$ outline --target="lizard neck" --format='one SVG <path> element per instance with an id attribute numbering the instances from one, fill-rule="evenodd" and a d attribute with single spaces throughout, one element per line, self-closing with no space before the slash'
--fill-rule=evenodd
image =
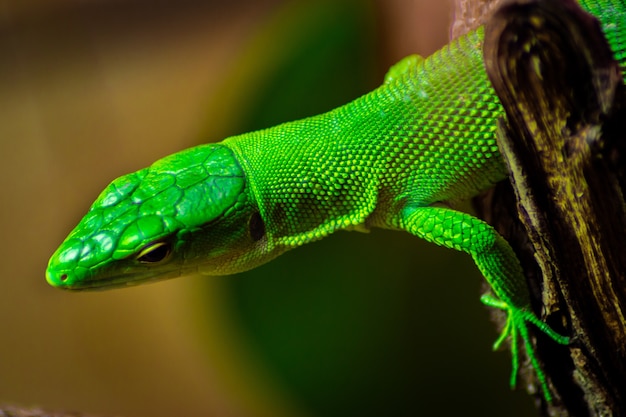
<path id="1" fill-rule="evenodd" d="M 428 205 L 436 202 L 471 197 L 504 177 L 504 170 L 495 141 L 495 119 L 502 115 L 502 109 L 487 80 L 482 63 L 481 45 L 482 33 L 478 32 L 462 39 L 425 60 L 417 60 L 380 87 L 348 104 L 324 114 L 227 139 L 223 143 L 234 151 L 243 168 L 269 235 L 275 244 L 293 247 L 322 237 L 338 229 L 366 229 L 371 226 L 393 227 L 393 217 L 407 204 Z"/>
<path id="2" fill-rule="evenodd" d="M 241 164 L 264 221 L 268 236 L 274 245 L 293 247 L 321 238 L 338 229 L 361 227 L 376 207 L 381 171 L 377 160 L 384 152 L 384 140 L 373 127 L 390 124 L 384 108 L 371 93 L 353 102 L 325 114 L 230 138 L 222 143 L 234 151 Z"/>

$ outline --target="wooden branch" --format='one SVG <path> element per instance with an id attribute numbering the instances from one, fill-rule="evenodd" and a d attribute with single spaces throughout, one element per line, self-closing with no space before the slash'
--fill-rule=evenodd
<path id="1" fill-rule="evenodd" d="M 0 417 L 96 417 L 94 416 L 81 413 L 69 412 L 55 412 L 47 411 L 37 407 L 31 408 L 27 408 L 14 406 L 4 405 L 0 405 Z"/>
<path id="2" fill-rule="evenodd" d="M 456 38 L 478 28 L 479 26 L 483 26 L 499 5 L 503 3 L 503 0 L 453 0 L 453 11 L 454 19 L 451 26 L 450 33 L 451 40 Z"/>
<path id="3" fill-rule="evenodd" d="M 509 169 L 519 215 L 525 231 L 521 234 L 514 220 L 499 219 L 499 228 L 512 243 L 525 267 L 536 311 L 556 330 L 570 334 L 573 339 L 571 346 L 563 348 L 536 331 L 536 349 L 555 394 L 554 404 L 541 404 L 545 415 L 598 416 L 626 415 L 626 215 L 624 200 L 624 155 L 626 128 L 626 96 L 619 66 L 612 58 L 612 54 L 596 20 L 581 10 L 574 0 L 518 0 L 505 3 L 487 24 L 484 51 L 487 71 L 507 114 L 507 121 L 500 124 L 498 135 L 499 145 Z M 504 197 L 496 195 L 491 207 L 507 199 L 505 190 Z"/>

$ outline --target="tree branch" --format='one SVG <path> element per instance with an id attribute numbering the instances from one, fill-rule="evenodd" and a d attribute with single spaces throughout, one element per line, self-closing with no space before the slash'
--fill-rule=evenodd
<path id="1" fill-rule="evenodd" d="M 0 405 L 0 417 L 97 417 L 95 416 L 81 413 L 67 412 L 55 412 L 47 411 L 37 407 L 35 408 L 28 408 L 5 405 Z"/>
<path id="2" fill-rule="evenodd" d="M 549 324 L 562 332 L 567 328 L 574 340 L 569 347 L 560 347 L 537 332 L 537 352 L 555 392 L 556 402 L 542 405 L 545 415 L 597 416 L 626 415 L 626 319 L 626 212 L 624 202 L 624 135 L 626 131 L 625 92 L 620 70 L 596 20 L 582 11 L 574 0 L 518 0 L 505 3 L 487 24 L 484 50 L 487 71 L 507 114 L 507 122 L 502 121 L 498 131 L 499 146 L 509 169 L 519 215 L 524 232 L 505 210 L 489 213 L 499 217 L 496 226 L 512 243 L 525 267 L 535 307 Z M 490 207 L 497 207 L 507 193 L 498 190 Z"/>

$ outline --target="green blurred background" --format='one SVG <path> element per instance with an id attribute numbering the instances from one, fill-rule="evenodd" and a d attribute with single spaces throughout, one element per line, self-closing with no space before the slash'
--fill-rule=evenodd
<path id="1" fill-rule="evenodd" d="M 0 231 L 0 402 L 130 417 L 266 417 L 533 415 L 532 400 L 523 393 L 509 391 L 510 354 L 489 350 L 497 334 L 479 300 L 481 278 L 468 257 L 396 232 L 340 233 L 287 254 L 257 270 L 231 277 L 192 277 L 118 291 L 74 294 L 55 290 L 45 283 L 44 272 L 48 257 L 79 219 L 104 186 L 117 176 L 143 167 L 160 157 L 192 145 L 328 110 L 375 88 L 390 65 L 410 52 L 428 55 L 448 41 L 451 2 L 426 0 L 283 1 L 275 0 L 154 1 L 0 0 Z"/>

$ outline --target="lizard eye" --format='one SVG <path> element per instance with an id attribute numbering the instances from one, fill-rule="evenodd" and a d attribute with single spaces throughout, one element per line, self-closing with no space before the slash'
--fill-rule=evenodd
<path id="1" fill-rule="evenodd" d="M 171 243 L 167 242 L 156 242 L 148 245 L 141 250 L 135 259 L 141 263 L 156 263 L 161 262 L 168 258 L 172 251 Z"/>

